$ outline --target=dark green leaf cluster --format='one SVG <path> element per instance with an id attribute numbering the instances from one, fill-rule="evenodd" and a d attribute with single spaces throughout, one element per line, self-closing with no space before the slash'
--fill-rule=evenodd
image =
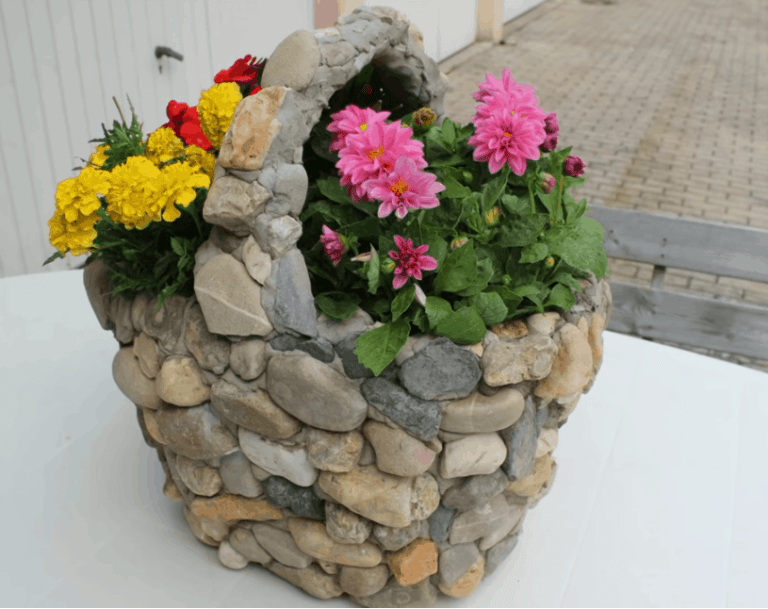
<path id="1" fill-rule="evenodd" d="M 132 107 L 132 118 L 130 126 L 123 120 L 119 122 L 115 120 L 112 128 L 108 130 L 103 124 L 104 137 L 91 140 L 107 147 L 106 153 L 107 159 L 100 169 L 108 171 L 122 164 L 131 156 L 144 155 L 146 144 L 143 140 L 142 127 Z"/>
<path id="2" fill-rule="evenodd" d="M 352 315 L 359 306 L 385 325 L 358 338 L 356 353 L 360 361 L 378 374 L 396 356 L 410 333 L 427 333 L 447 337 L 458 344 L 479 343 L 490 326 L 544 311 L 567 311 L 575 304 L 575 293 L 582 289 L 578 280 L 591 271 L 599 278 L 608 272 L 601 225 L 585 216 L 586 200 L 576 201 L 568 191 L 585 181 L 563 174 L 563 163 L 571 148 L 544 155 L 537 161 L 530 161 L 523 177 L 511 174 L 507 166 L 493 176 L 485 163 L 474 162 L 468 140 L 474 132 L 474 125 L 461 126 L 447 119 L 442 124 L 429 127 L 414 126 L 414 136 L 423 142 L 428 168 L 446 188 L 438 195 L 440 207 L 413 212 L 400 221 L 394 215 L 381 219 L 376 216 L 379 203 L 354 203 L 340 182 L 334 165 L 338 157 L 328 149 L 331 137 L 324 124 L 318 125 L 307 148 L 313 153 L 305 161 L 313 178 L 301 219 L 305 227 L 299 246 L 305 254 L 319 309 L 329 317 L 342 320 Z M 427 244 L 439 267 L 435 272 L 425 272 L 420 285 L 427 298 L 419 304 L 412 281 L 399 291 L 392 288 L 393 264 L 387 252 L 396 250 L 393 238 L 395 234 L 412 239 L 415 245 Z M 319 238 L 323 224 L 342 234 L 349 252 L 336 266 L 325 254 Z M 557 184 L 546 194 L 542 185 L 544 172 L 553 175 Z M 406 113 L 401 122 L 411 125 L 411 115 Z M 370 254 L 369 259 L 360 262 L 361 254 Z"/>
<path id="3" fill-rule="evenodd" d="M 202 209 L 207 193 L 207 189 L 198 188 L 196 199 L 186 208 L 180 207 L 181 216 L 173 222 L 153 222 L 143 229 L 129 229 L 120 223 L 113 222 L 103 208 L 97 211 L 100 218 L 96 225 L 97 235 L 95 242 L 97 248 L 89 259 L 101 258 L 109 269 L 113 294 L 122 296 L 130 300 L 142 293 L 158 298 L 158 309 L 164 300 L 176 294 L 186 297 L 193 296 L 193 273 L 196 251 L 209 235 L 211 228 L 202 218 Z"/>

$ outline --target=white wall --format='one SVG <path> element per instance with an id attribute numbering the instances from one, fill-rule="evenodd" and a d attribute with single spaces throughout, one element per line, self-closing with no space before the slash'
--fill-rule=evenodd
<path id="1" fill-rule="evenodd" d="M 438 62 L 474 42 L 476 25 L 476 0 L 364 0 L 364 6 L 388 6 L 401 12 L 423 32 L 426 54 Z"/>
<path id="2" fill-rule="evenodd" d="M 538 5 L 543 3 L 546 0 L 504 0 L 504 21 L 505 23 L 524 13 Z"/>

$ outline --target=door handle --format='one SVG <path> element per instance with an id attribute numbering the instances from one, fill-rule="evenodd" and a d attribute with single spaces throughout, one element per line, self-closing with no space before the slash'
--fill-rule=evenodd
<path id="1" fill-rule="evenodd" d="M 155 55 L 158 60 L 165 56 L 173 58 L 179 61 L 183 61 L 183 55 L 180 53 L 168 47 L 164 46 L 155 46 Z"/>

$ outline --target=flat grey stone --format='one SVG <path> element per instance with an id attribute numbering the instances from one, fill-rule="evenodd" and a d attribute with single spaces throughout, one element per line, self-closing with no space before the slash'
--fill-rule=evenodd
<path id="1" fill-rule="evenodd" d="M 283 40 L 274 50 L 267 61 L 261 80 L 261 87 L 285 86 L 295 90 L 303 90 L 311 81 L 315 70 L 320 63 L 320 53 L 317 42 L 311 33 L 303 30 L 298 30 Z"/>
<path id="2" fill-rule="evenodd" d="M 277 405 L 266 391 L 259 389 L 252 391 L 247 391 L 223 379 L 218 381 L 212 386 L 211 401 L 214 409 L 224 417 L 247 429 L 275 439 L 286 439 L 296 434 L 299 430 L 301 425 L 299 421 Z"/>
<path id="3" fill-rule="evenodd" d="M 393 552 L 401 549 L 416 539 L 429 537 L 429 524 L 428 520 L 418 520 L 403 528 L 394 528 L 378 524 L 375 524 L 373 528 L 373 535 L 384 550 Z"/>
<path id="4" fill-rule="evenodd" d="M 302 341 L 302 339 L 290 334 L 279 334 L 269 340 L 269 345 L 276 351 L 288 351 L 295 350 Z"/>
<path id="5" fill-rule="evenodd" d="M 505 538 L 487 551 L 485 562 L 485 570 L 486 574 L 492 573 L 506 557 L 510 555 L 518 543 L 519 538 L 519 534 L 518 534 Z"/>
<path id="6" fill-rule="evenodd" d="M 301 351 L 303 351 L 320 361 L 327 364 L 331 363 L 335 358 L 335 354 L 333 346 L 328 340 L 322 337 L 317 337 L 304 341 L 298 344 L 296 348 Z"/>
<path id="7" fill-rule="evenodd" d="M 268 317 L 278 332 L 294 331 L 307 336 L 316 336 L 316 312 L 306 265 L 303 256 L 299 250 L 291 249 L 272 263 L 272 271 L 261 292 L 261 301 Z"/>
<path id="8" fill-rule="evenodd" d="M 467 478 L 463 483 L 448 490 L 443 497 L 442 502 L 447 506 L 463 511 L 473 510 L 487 503 L 505 489 L 507 482 L 504 472 L 498 470 L 492 474 L 478 475 Z"/>
<path id="9" fill-rule="evenodd" d="M 309 566 L 313 559 L 298 549 L 290 533 L 262 523 L 255 523 L 251 525 L 251 529 L 256 539 L 259 543 L 270 555 L 281 563 L 287 566 L 301 569 Z"/>
<path id="10" fill-rule="evenodd" d="M 449 589 L 474 566 L 480 554 L 475 543 L 464 543 L 456 545 L 445 551 L 440 553 L 438 575 L 441 585 Z"/>
<path id="11" fill-rule="evenodd" d="M 326 530 L 329 536 L 335 541 L 339 543 L 356 544 L 361 544 L 367 540 L 372 531 L 373 523 L 343 506 L 339 504 L 331 502 L 326 502 Z"/>
<path id="12" fill-rule="evenodd" d="M 488 535 L 499 526 L 507 521 L 511 509 L 503 495 L 499 495 L 490 502 L 480 508 L 459 514 L 454 520 L 451 529 L 449 542 L 453 545 L 472 542 Z"/>
<path id="13" fill-rule="evenodd" d="M 255 225 L 256 219 L 264 210 L 266 203 L 271 198 L 271 193 L 257 182 L 248 183 L 236 177 L 230 176 L 224 176 L 212 183 L 203 207 L 203 217 L 208 223 L 218 225 L 226 229 L 235 235 L 243 237 L 248 236 Z"/>
<path id="14" fill-rule="evenodd" d="M 211 405 L 207 403 L 199 406 L 189 407 L 173 407 L 169 406 L 157 411 L 155 417 L 160 433 L 174 451 L 192 459 L 209 459 L 222 457 L 237 450 L 238 444 L 236 439 L 224 426 L 216 413 L 212 412 Z"/>
<path id="15" fill-rule="evenodd" d="M 373 321 L 369 314 L 359 308 L 348 320 L 340 321 L 330 319 L 321 314 L 318 318 L 317 323 L 318 334 L 326 338 L 335 345 L 352 334 L 357 335 L 372 328 Z"/>
<path id="16" fill-rule="evenodd" d="M 467 350 L 461 348 L 443 336 L 433 341 L 412 357 L 403 362 L 399 372 L 399 378 L 404 387 L 413 395 L 426 400 L 439 400 L 464 398 L 476 387 L 482 376 L 482 371 L 477 357 Z"/>
<path id="17" fill-rule="evenodd" d="M 265 565 L 271 562 L 272 558 L 261 546 L 257 541 L 251 530 L 243 527 L 235 527 L 230 534 L 229 538 L 229 542 L 235 550 L 249 560 Z"/>
<path id="18" fill-rule="evenodd" d="M 446 507 L 442 502 L 434 513 L 430 516 L 430 537 L 437 543 L 441 543 L 445 541 L 448 536 L 451 526 L 457 514 L 457 509 Z"/>
<path id="19" fill-rule="evenodd" d="M 246 497 L 253 498 L 260 496 L 263 492 L 263 488 L 260 482 L 254 476 L 252 471 L 250 462 L 240 450 L 222 458 L 219 469 L 219 473 L 228 492 Z"/>
<path id="20" fill-rule="evenodd" d="M 325 520 L 325 502 L 317 496 L 312 487 L 301 487 L 284 478 L 277 476 L 272 476 L 263 482 L 263 487 L 270 502 L 279 507 L 290 509 L 295 515 L 320 520 Z"/>
<path id="21" fill-rule="evenodd" d="M 109 295 L 112 289 L 109 280 L 109 271 L 107 266 L 102 260 L 97 258 L 92 260 L 86 264 L 83 276 L 84 283 L 89 301 L 102 328 L 106 330 L 110 328 L 109 309 Z"/>
<path id="22" fill-rule="evenodd" d="M 195 358 L 201 368 L 211 371 L 218 375 L 223 374 L 229 364 L 231 344 L 225 340 L 221 340 L 209 332 L 200 306 L 195 304 L 188 311 L 186 317 L 184 339 L 186 347 Z"/>
<path id="23" fill-rule="evenodd" d="M 441 414 L 440 406 L 438 402 L 422 400 L 411 395 L 399 386 L 388 380 L 380 377 L 368 379 L 362 383 L 361 389 L 366 401 L 394 422 L 422 440 L 430 440 L 436 436 L 439 429 Z"/>
<path id="24" fill-rule="evenodd" d="M 177 351 L 177 346 L 183 336 L 185 311 L 188 300 L 178 295 L 174 295 L 164 301 L 159 310 L 155 312 L 157 305 L 157 299 L 150 300 L 145 309 L 142 324 L 145 333 L 156 340 L 160 348 L 169 354 L 176 353 L 183 354 L 185 351 Z"/>
<path id="25" fill-rule="evenodd" d="M 267 211 L 276 215 L 289 215 L 298 217 L 302 210 L 305 202 L 308 188 L 308 177 L 303 164 L 284 163 L 278 166 L 273 190 L 274 194 L 273 199 L 267 206 Z"/>
<path id="26" fill-rule="evenodd" d="M 501 466 L 502 470 L 510 480 L 518 480 L 527 476 L 533 471 L 538 435 L 540 430 L 539 423 L 543 424 L 546 420 L 547 413 L 546 409 L 541 410 L 538 418 L 532 396 L 527 396 L 525 403 L 525 409 L 519 420 L 511 427 L 501 432 L 501 436 L 507 447 L 507 457 Z"/>
<path id="27" fill-rule="evenodd" d="M 302 233 L 302 225 L 297 219 L 287 215 L 281 215 L 276 217 L 271 214 L 265 213 L 256 218 L 254 225 L 254 235 L 257 243 L 263 252 L 268 252 L 274 259 L 280 256 L 287 250 L 294 247 Z"/>

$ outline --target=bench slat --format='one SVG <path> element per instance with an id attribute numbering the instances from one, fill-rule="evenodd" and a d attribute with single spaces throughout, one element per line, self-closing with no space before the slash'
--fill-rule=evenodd
<path id="1" fill-rule="evenodd" d="M 652 215 L 635 211 L 594 206 L 588 212 L 588 216 L 598 221 L 604 227 L 606 252 L 609 256 L 657 265 L 763 282 L 768 282 L 768 230 L 737 226 L 714 222 L 668 216 Z"/>
<path id="2" fill-rule="evenodd" d="M 688 294 L 663 291 L 656 289 L 611 282 L 614 306 L 608 326 L 608 330 L 654 339 L 658 339 L 764 359 L 768 359 L 768 316 L 766 307 L 731 301 L 720 300 Z"/>

